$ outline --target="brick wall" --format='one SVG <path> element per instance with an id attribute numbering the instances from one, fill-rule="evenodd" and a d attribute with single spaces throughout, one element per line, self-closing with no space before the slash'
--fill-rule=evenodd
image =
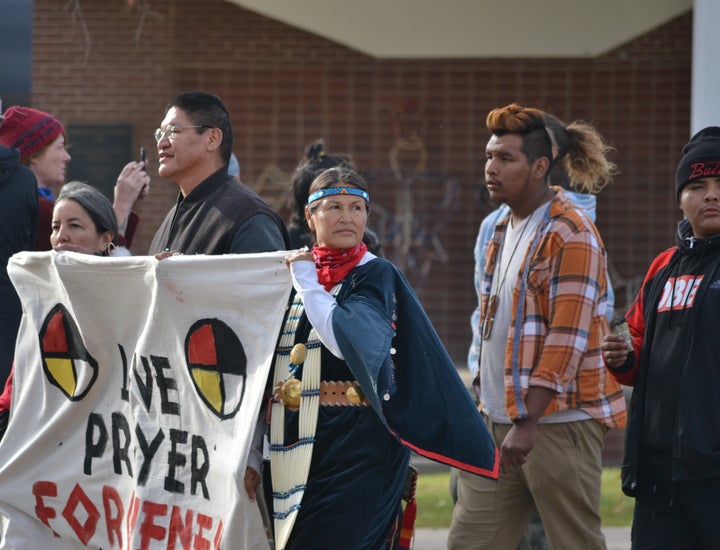
<path id="1" fill-rule="evenodd" d="M 470 338 L 468 318 L 475 304 L 472 282 L 472 250 L 478 225 L 489 207 L 479 200 L 487 133 L 483 123 L 489 109 L 514 101 L 546 109 L 566 120 L 583 119 L 594 123 L 616 149 L 615 159 L 621 171 L 614 184 L 600 194 L 598 225 L 621 278 L 632 279 L 641 276 L 656 253 L 670 245 L 680 214 L 673 197 L 673 173 L 690 128 L 691 12 L 595 59 L 378 60 L 219 0 L 154 0 L 141 28 L 141 13 L 116 0 L 82 0 L 82 16 L 91 40 L 87 48 L 80 19 L 65 9 L 66 2 L 35 0 L 33 106 L 53 112 L 67 124 L 96 123 L 130 123 L 135 129 L 134 151 L 141 145 L 148 147 L 151 166 L 157 162 L 151 131 L 160 123 L 165 102 L 176 93 L 197 88 L 219 94 L 230 108 L 236 133 L 235 152 L 240 160 L 243 178 L 250 185 L 269 163 L 291 172 L 308 142 L 322 136 L 331 150 L 350 153 L 363 171 L 373 176 L 374 193 L 388 202 L 381 205 L 393 213 L 402 207 L 391 201 L 398 184 L 389 173 L 389 154 L 395 140 L 392 117 L 400 105 L 415 104 L 422 115 L 422 138 L 427 147 L 427 179 L 412 190 L 419 201 L 431 206 L 432 193 L 451 179 L 457 186 L 456 208 L 439 234 L 448 262 L 434 262 L 419 295 L 454 359 L 463 361 Z M 143 220 L 133 252 L 144 253 L 156 228 L 177 194 L 174 184 L 155 178 L 151 194 L 140 207 Z"/>

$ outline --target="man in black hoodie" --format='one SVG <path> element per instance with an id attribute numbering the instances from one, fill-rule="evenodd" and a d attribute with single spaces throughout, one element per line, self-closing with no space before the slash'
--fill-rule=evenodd
<path id="1" fill-rule="evenodd" d="M 720 548 L 720 387 L 720 127 L 708 127 L 699 132 L 686 144 L 676 174 L 676 198 L 685 217 L 678 225 L 677 244 L 659 255 L 650 266 L 638 296 L 625 317 L 631 338 L 626 342 L 620 334 L 607 334 L 602 347 L 606 366 L 618 381 L 634 388 L 629 414 L 622 471 L 623 492 L 636 498 L 632 532 L 633 549 L 701 549 Z"/>
<path id="2" fill-rule="evenodd" d="M 0 262 L 2 266 L 0 273 L 0 388 L 4 386 L 12 364 L 17 333 L 22 313 L 19 299 L 7 273 L 7 264 L 10 257 L 17 252 L 33 249 L 38 208 L 37 185 L 35 177 L 31 170 L 20 164 L 20 152 L 0 145 L 0 221 Z"/>

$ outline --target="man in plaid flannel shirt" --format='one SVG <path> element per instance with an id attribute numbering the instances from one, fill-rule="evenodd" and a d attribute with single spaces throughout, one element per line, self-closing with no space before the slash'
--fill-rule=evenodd
<path id="1" fill-rule="evenodd" d="M 497 483 L 458 473 L 458 497 L 448 542 L 449 549 L 514 548 L 535 511 L 539 511 L 550 548 L 605 549 L 599 512 L 602 450 L 608 428 L 624 426 L 626 418 L 625 401 L 620 385 L 609 376 L 602 362 L 601 344 L 608 327 L 605 311 L 606 301 L 605 253 L 598 231 L 585 213 L 567 200 L 561 188 L 547 186 L 547 175 L 552 164 L 552 146 L 541 111 L 513 104 L 491 111 L 486 122 L 492 135 L 486 147 L 486 184 L 492 199 L 509 205 L 510 215 L 498 223 L 488 248 L 481 295 L 480 408 L 500 450 L 501 473 Z"/>

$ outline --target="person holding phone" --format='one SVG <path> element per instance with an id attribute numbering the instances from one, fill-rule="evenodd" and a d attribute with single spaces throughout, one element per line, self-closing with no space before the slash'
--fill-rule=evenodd
<path id="1" fill-rule="evenodd" d="M 38 211 L 36 237 L 34 249 L 39 251 L 51 249 L 50 230 L 55 194 L 65 182 L 67 166 L 71 159 L 68 149 L 67 135 L 62 122 L 51 114 L 32 108 L 20 106 L 14 106 L 7 109 L 3 115 L 0 125 L 0 145 L 19 150 L 21 163 L 32 170 L 37 180 L 38 188 Z M 113 205 L 118 223 L 118 244 L 129 248 L 132 242 L 135 230 L 139 222 L 139 216 L 131 210 L 138 199 L 149 193 L 150 178 L 145 171 L 146 165 L 144 161 L 131 161 L 121 170 L 114 187 L 114 198 Z"/>
<path id="2" fill-rule="evenodd" d="M 629 347 L 620 327 L 604 337 L 602 348 L 605 363 L 615 380 L 633 388 L 625 440 L 621 479 L 623 492 L 635 499 L 631 546 L 635 549 L 717 549 L 720 538 L 720 431 L 720 380 L 719 373 L 720 341 L 717 336 L 720 300 L 720 127 L 707 127 L 693 136 L 685 146 L 675 174 L 675 198 L 683 216 L 677 227 L 674 246 L 660 253 L 651 263 L 638 295 L 625 316 L 632 339 Z"/>

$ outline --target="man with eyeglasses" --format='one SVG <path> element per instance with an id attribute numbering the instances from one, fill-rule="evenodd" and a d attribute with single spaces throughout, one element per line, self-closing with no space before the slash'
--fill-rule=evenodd
<path id="1" fill-rule="evenodd" d="M 149 253 L 161 258 L 177 253 L 188 254 L 218 254 L 267 252 L 286 249 L 290 246 L 287 230 L 281 217 L 261 198 L 227 171 L 233 144 L 233 133 L 228 112 L 219 97 L 201 92 L 186 92 L 177 96 L 168 103 L 161 126 L 154 132 L 159 158 L 159 175 L 176 183 L 180 191 L 175 205 L 169 212 L 156 233 L 150 246 Z M 259 420 L 248 462 L 244 483 L 250 499 L 255 500 L 262 470 L 262 445 L 263 423 Z M 260 510 L 264 513 L 264 505 L 260 503 Z"/>
<path id="2" fill-rule="evenodd" d="M 233 145 L 233 133 L 228 112 L 220 98 L 211 94 L 200 92 L 186 92 L 175 97 L 167 105 L 161 127 L 154 132 L 159 158 L 159 175 L 176 183 L 180 191 L 175 205 L 169 212 L 154 237 L 149 250 L 150 254 L 172 253 L 199 254 L 254 253 L 287 249 L 289 242 L 285 225 L 281 217 L 261 198 L 250 189 L 228 174 L 228 167 Z"/>

